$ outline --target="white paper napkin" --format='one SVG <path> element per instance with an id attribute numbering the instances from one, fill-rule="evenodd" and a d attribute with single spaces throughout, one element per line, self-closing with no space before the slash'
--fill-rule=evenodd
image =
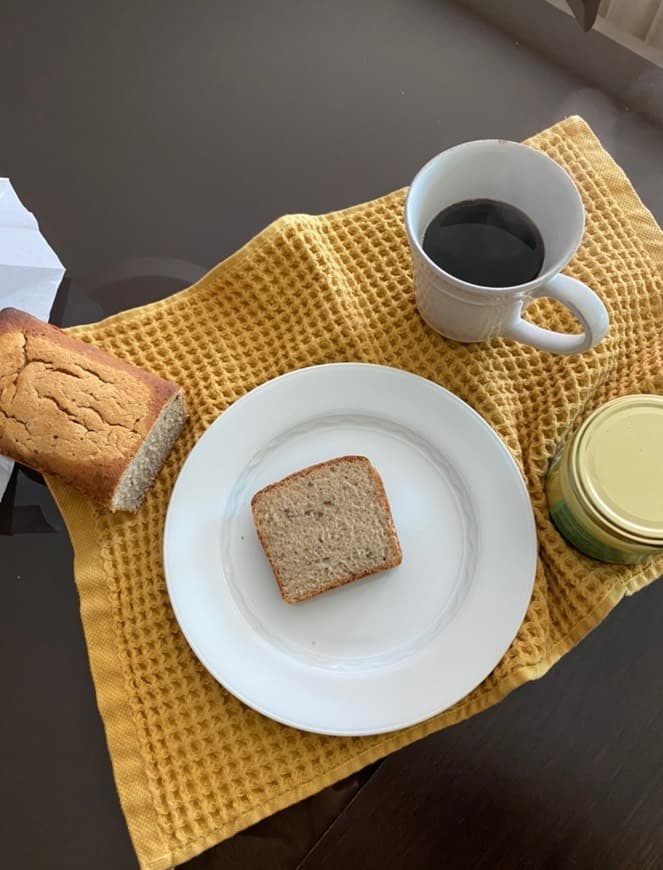
<path id="1" fill-rule="evenodd" d="M 35 216 L 23 207 L 8 178 L 0 178 L 0 308 L 14 307 L 30 313 L 47 322 L 59 286 L 65 271 L 59 259 L 41 234 Z M 4 493 L 11 474 L 13 462 L 0 455 L 0 499 Z"/>

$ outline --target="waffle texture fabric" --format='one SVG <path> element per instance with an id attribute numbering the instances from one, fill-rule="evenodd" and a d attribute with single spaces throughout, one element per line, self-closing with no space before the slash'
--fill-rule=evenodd
<path id="1" fill-rule="evenodd" d="M 162 301 L 72 330 L 76 335 L 186 388 L 191 419 L 138 514 L 108 514 L 56 480 L 48 480 L 66 521 L 75 548 L 75 573 L 92 672 L 121 802 L 141 867 L 159 870 L 178 864 L 275 811 L 302 799 L 384 755 L 495 704 L 522 683 L 542 675 L 606 616 L 624 595 L 634 593 L 663 573 L 663 557 L 635 566 L 612 566 L 589 560 L 568 546 L 552 525 L 545 506 L 544 483 L 549 460 L 588 413 L 611 398 L 634 392 L 663 393 L 663 233 L 584 121 L 573 116 L 529 140 L 571 173 L 581 193 L 587 213 L 586 236 L 567 273 L 589 284 L 605 302 L 612 320 L 608 337 L 591 352 L 571 357 L 554 356 L 504 339 L 464 346 L 444 339 L 423 324 L 415 307 L 409 254 L 403 224 L 404 190 L 334 214 L 283 216 L 192 287 Z M 169 606 L 162 566 L 162 533 L 169 496 L 185 458 L 210 423 L 245 392 L 291 369 L 335 361 L 362 361 L 403 368 L 443 385 L 473 406 L 499 433 L 525 475 L 536 517 L 539 554 L 533 598 L 517 638 L 492 674 L 460 704 L 426 722 L 390 735 L 356 738 L 319 736 L 280 725 L 247 708 L 215 682 L 189 649 Z M 553 302 L 539 299 L 527 312 L 536 323 L 571 332 L 575 321 Z"/>

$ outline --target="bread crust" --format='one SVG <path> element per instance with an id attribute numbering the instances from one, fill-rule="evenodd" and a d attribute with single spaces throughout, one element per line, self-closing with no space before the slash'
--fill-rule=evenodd
<path id="1" fill-rule="evenodd" d="M 5 308 L 0 313 L 0 453 L 43 473 L 54 474 L 100 503 L 111 506 L 115 489 L 165 405 L 181 392 L 180 387 L 111 355 L 17 309 Z"/>
<path id="2" fill-rule="evenodd" d="M 259 540 L 271 567 L 282 597 L 287 603 L 296 603 L 310 599 L 331 590 L 363 578 L 398 566 L 402 561 L 402 552 L 382 478 L 367 457 L 359 455 L 344 455 L 305 467 L 263 488 L 254 494 L 251 500 L 251 506 L 255 526 Z M 257 502 L 271 491 L 284 487 L 293 479 L 299 479 L 307 476 L 312 472 L 326 466 L 339 464 L 345 462 L 362 464 L 367 466 L 378 488 L 378 497 L 385 511 L 388 520 L 391 540 L 396 552 L 393 559 L 371 570 L 354 574 L 326 587 L 323 591 L 314 591 L 294 597 L 288 595 L 277 565 L 270 551 L 255 510 Z"/>

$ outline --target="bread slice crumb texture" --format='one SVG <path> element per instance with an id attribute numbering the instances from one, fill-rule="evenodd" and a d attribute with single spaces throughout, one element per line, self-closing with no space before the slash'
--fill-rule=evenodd
<path id="1" fill-rule="evenodd" d="M 304 600 L 333 588 L 400 564 L 402 556 L 388 501 L 380 476 L 367 458 L 362 456 L 343 456 L 301 470 L 257 492 L 251 502 L 256 529 L 284 599 L 291 603 Z"/>

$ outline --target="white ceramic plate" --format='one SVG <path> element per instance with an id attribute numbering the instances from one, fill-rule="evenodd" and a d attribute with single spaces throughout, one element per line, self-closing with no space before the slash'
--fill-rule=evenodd
<path id="1" fill-rule="evenodd" d="M 536 561 L 536 534 L 528 493 L 517 466 L 496 433 L 463 401 L 430 381 L 393 368 L 348 363 L 306 368 L 270 381 L 238 400 L 211 425 L 189 456 L 174 487 L 165 525 L 164 560 L 169 595 L 178 621 L 195 654 L 220 683 L 249 706 L 285 724 L 316 732 L 349 736 L 385 732 L 417 723 L 449 707 L 478 685 L 497 664 L 517 632 L 531 597 Z M 403 551 L 403 563 L 393 570 L 347 585 L 295 606 L 283 603 L 253 526 L 249 501 L 256 490 L 302 467 L 343 454 L 366 454 L 383 477 Z"/>

